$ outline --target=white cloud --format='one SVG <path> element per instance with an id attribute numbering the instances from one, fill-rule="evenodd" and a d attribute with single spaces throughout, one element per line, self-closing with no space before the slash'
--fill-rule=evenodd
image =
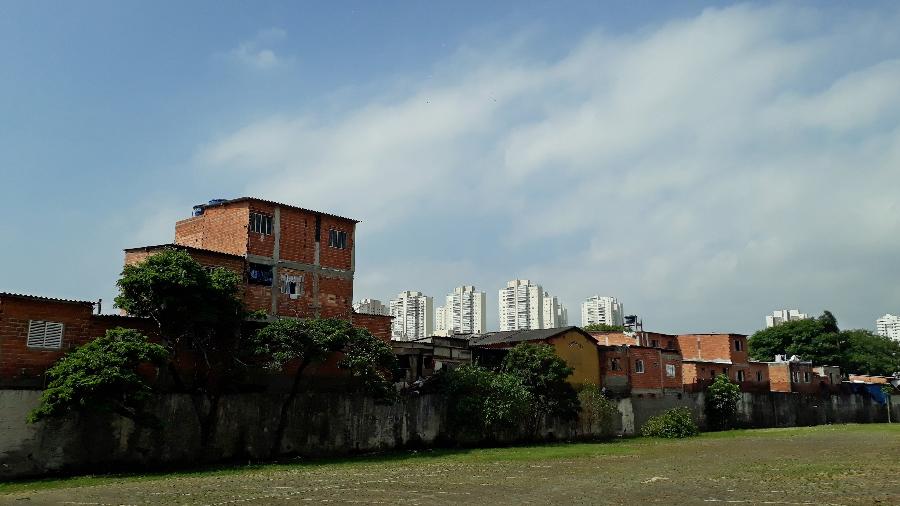
<path id="1" fill-rule="evenodd" d="M 273 48 L 281 43 L 287 36 L 287 32 L 279 28 L 270 28 L 259 32 L 251 39 L 242 42 L 228 54 L 232 59 L 243 65 L 258 69 L 265 70 L 287 65 L 289 60 L 277 55 Z"/>
<path id="2" fill-rule="evenodd" d="M 900 307 L 900 295 L 893 282 L 900 270 L 888 261 L 900 245 L 900 215 L 894 190 L 900 183 L 900 40 L 894 35 L 898 12 L 856 12 L 830 16 L 789 5 L 764 8 L 746 6 L 706 10 L 697 16 L 623 35 L 596 33 L 572 42 L 571 51 L 557 60 L 541 61 L 530 57 L 526 43 L 437 63 L 434 79 L 370 98 L 368 104 L 327 117 L 278 115 L 240 127 L 202 149 L 197 158 L 206 169 L 253 176 L 247 192 L 362 218 L 361 232 L 373 253 L 359 264 L 378 271 L 378 275 L 361 275 L 356 294 L 386 298 L 403 289 L 421 289 L 439 298 L 455 284 L 476 283 L 492 296 L 505 280 L 518 276 L 535 278 L 564 300 L 575 318 L 580 300 L 594 293 L 617 295 L 657 330 L 754 330 L 770 310 L 792 303 L 811 313 L 829 307 L 850 324 L 867 327 L 878 314 Z M 466 266 L 455 276 L 447 273 L 454 266 Z"/>

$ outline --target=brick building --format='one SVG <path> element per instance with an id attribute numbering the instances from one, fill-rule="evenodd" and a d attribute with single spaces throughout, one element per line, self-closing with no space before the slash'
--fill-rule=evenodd
<path id="1" fill-rule="evenodd" d="M 112 315 L 101 315 L 93 314 L 95 303 L 91 302 L 6 293 L 0 293 L 0 386 L 7 387 L 38 388 L 44 386 L 44 372 L 68 351 L 104 334 L 109 329 L 120 326 L 137 329 L 152 335 L 152 327 L 143 319 Z"/>
<path id="2" fill-rule="evenodd" d="M 230 200 L 214 200 L 194 207 L 193 216 L 175 223 L 175 238 L 172 244 L 125 249 L 125 265 L 140 262 L 149 255 L 167 248 L 177 248 L 186 251 L 202 265 L 226 267 L 240 274 L 244 278 L 243 301 L 249 310 L 261 310 L 273 317 L 333 317 L 346 318 L 385 340 L 390 338 L 390 316 L 356 314 L 352 308 L 355 267 L 355 231 L 357 220 L 259 199 L 243 197 Z"/>
<path id="3" fill-rule="evenodd" d="M 678 393 L 683 392 L 682 363 L 680 354 L 676 351 L 655 347 L 620 345 L 613 346 L 598 344 L 600 356 L 600 365 L 601 385 L 610 392 L 621 396 L 634 395 Z"/>
<path id="4" fill-rule="evenodd" d="M 698 333 L 677 335 L 676 346 L 683 357 L 683 379 L 686 391 L 702 391 L 720 374 L 724 374 L 732 381 L 739 384 L 743 391 L 767 391 L 769 387 L 769 368 L 762 363 L 749 361 L 747 335 L 731 333 Z"/>

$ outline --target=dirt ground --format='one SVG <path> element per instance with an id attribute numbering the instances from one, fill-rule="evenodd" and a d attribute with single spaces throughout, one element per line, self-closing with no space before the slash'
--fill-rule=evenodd
<path id="1" fill-rule="evenodd" d="M 676 441 L 641 439 L 589 444 L 565 444 L 483 450 L 423 452 L 341 461 L 290 464 L 163 475 L 82 478 L 28 483 L 0 484 L 0 504 L 120 504 L 249 505 L 318 502 L 378 504 L 404 503 L 409 504 L 629 504 L 652 503 L 677 504 L 748 504 L 815 505 L 900 504 L 900 425 L 873 424 L 792 429 L 775 429 L 729 432 Z"/>

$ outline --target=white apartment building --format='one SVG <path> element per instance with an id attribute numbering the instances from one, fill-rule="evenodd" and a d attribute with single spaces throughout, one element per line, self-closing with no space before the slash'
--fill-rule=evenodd
<path id="1" fill-rule="evenodd" d="M 900 316 L 890 314 L 886 314 L 877 320 L 876 321 L 876 333 L 879 335 L 884 336 L 896 341 L 900 341 Z"/>
<path id="2" fill-rule="evenodd" d="M 567 326 L 568 324 L 567 310 L 561 304 L 556 296 L 552 296 L 545 292 L 543 293 L 543 307 L 542 324 L 541 328 L 557 328 Z"/>
<path id="3" fill-rule="evenodd" d="M 782 323 L 793 321 L 808 319 L 808 315 L 804 313 L 800 313 L 797 309 L 783 309 L 774 311 L 772 315 L 766 315 L 766 327 L 769 328 L 773 327 Z"/>
<path id="4" fill-rule="evenodd" d="M 543 328 L 543 310 L 544 292 L 541 286 L 526 279 L 516 279 L 507 283 L 507 287 L 499 290 L 499 322 L 501 331 L 520 330 L 531 330 Z"/>
<path id="5" fill-rule="evenodd" d="M 356 313 L 362 314 L 383 315 L 387 316 L 390 315 L 390 309 L 379 300 L 366 298 L 354 304 L 353 308 Z"/>
<path id="6" fill-rule="evenodd" d="M 595 295 L 586 299 L 582 304 L 581 310 L 582 314 L 582 326 L 594 324 L 602 324 L 619 326 L 624 325 L 624 321 L 623 306 L 615 297 Z"/>
<path id="7" fill-rule="evenodd" d="M 464 334 L 481 333 L 485 331 L 486 323 L 486 296 L 484 292 L 476 291 L 474 286 L 464 285 L 456 288 L 446 296 L 445 305 L 436 309 L 435 335 L 448 336 L 459 333 Z"/>
<path id="8" fill-rule="evenodd" d="M 433 301 L 432 297 L 426 296 L 420 292 L 414 291 L 407 291 L 399 293 L 397 298 L 390 300 L 389 306 L 390 310 L 390 316 L 394 317 L 392 324 L 392 339 L 407 341 L 431 336 L 433 332 L 434 318 Z"/>

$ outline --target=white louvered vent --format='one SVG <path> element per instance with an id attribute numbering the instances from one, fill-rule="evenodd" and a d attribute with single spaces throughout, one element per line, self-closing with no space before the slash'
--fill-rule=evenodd
<path id="1" fill-rule="evenodd" d="M 27 347 L 37 348 L 58 349 L 62 348 L 62 344 L 64 329 L 64 324 L 57 322 L 30 320 L 27 339 Z"/>

